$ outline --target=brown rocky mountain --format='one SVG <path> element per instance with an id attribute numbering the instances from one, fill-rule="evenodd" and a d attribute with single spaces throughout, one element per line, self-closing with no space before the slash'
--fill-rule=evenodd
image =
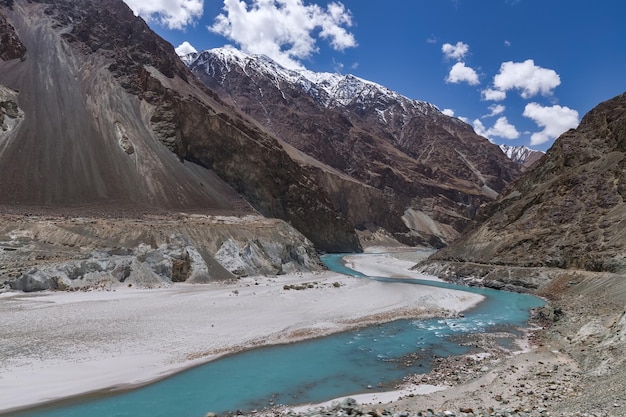
<path id="1" fill-rule="evenodd" d="M 433 260 L 472 262 L 482 264 L 527 267 L 550 267 L 580 269 L 591 271 L 625 272 L 626 266 L 626 93 L 598 105 L 585 116 L 577 129 L 566 132 L 558 139 L 540 162 L 509 189 L 494 203 L 487 207 L 478 218 L 476 227 L 454 244 L 434 255 Z"/>
<path id="2" fill-rule="evenodd" d="M 536 352 L 557 352 L 569 363 L 568 369 L 578 369 L 577 380 L 581 388 L 551 404 L 543 403 L 555 415 L 595 414 L 618 415 L 625 390 L 626 370 L 626 92 L 599 105 L 584 116 L 578 128 L 562 134 L 541 160 L 505 192 L 498 200 L 481 211 L 472 230 L 454 243 L 431 256 L 428 260 L 417 265 L 416 269 L 466 284 L 533 292 L 551 303 L 541 309 Z M 532 375 L 520 382 L 534 379 Z"/>
<path id="3" fill-rule="evenodd" d="M 362 237 L 382 229 L 403 243 L 430 245 L 440 247 L 455 239 L 475 215 L 480 206 L 494 199 L 519 173 L 519 167 L 507 158 L 497 147 L 475 133 L 471 127 L 457 119 L 446 116 L 429 103 L 409 99 L 374 83 L 351 76 L 287 70 L 264 56 L 248 56 L 232 48 L 219 48 L 182 58 L 203 82 L 222 97 L 256 120 L 269 132 L 284 141 L 285 146 L 316 179 L 334 203 L 362 233 Z"/>
<path id="4" fill-rule="evenodd" d="M 256 212 L 287 221 L 309 238 L 319 249 L 329 251 L 354 251 L 360 248 L 354 229 L 333 206 L 328 196 L 272 136 L 262 131 L 200 83 L 180 60 L 170 45 L 158 36 L 120 0 L 68 0 L 50 1 L 2 0 L 0 4 L 0 170 L 0 205 L 5 211 L 26 212 L 34 210 L 51 214 L 80 212 L 98 216 L 120 213 L 162 213 L 183 211 L 216 214 L 243 214 Z"/>

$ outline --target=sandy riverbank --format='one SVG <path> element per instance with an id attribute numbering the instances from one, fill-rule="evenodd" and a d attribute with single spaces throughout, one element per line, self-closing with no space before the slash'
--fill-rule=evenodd
<path id="1" fill-rule="evenodd" d="M 127 387 L 142 384 L 229 353 L 257 346 L 294 341 L 340 331 L 368 323 L 404 318 L 456 313 L 469 308 L 481 301 L 481 296 L 444 289 L 369 281 L 328 272 L 313 274 L 296 274 L 273 277 L 248 277 L 232 283 L 201 285 L 177 284 L 170 288 L 143 290 L 120 286 L 111 291 L 23 293 L 0 293 L 0 369 L 0 412 L 103 389 Z M 426 278 L 408 269 L 415 263 L 384 256 L 351 257 L 350 261 L 362 270 L 381 276 Z M 300 290 L 288 289 L 284 286 L 307 287 Z"/>

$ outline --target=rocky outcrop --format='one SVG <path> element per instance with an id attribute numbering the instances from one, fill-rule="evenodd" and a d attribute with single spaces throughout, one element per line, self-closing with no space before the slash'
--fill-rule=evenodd
<path id="1" fill-rule="evenodd" d="M 532 293 L 547 287 L 553 279 L 563 272 L 557 269 L 517 267 L 467 262 L 437 261 L 431 259 L 423 264 L 417 265 L 414 269 L 426 274 L 436 276 L 459 285 L 483 287 L 525 293 Z"/>
<path id="2" fill-rule="evenodd" d="M 181 244 L 181 242 L 172 242 L 155 248 L 142 244 L 135 248 L 97 249 L 90 253 L 88 258 L 84 260 L 53 262 L 29 270 L 15 279 L 6 280 L 5 285 L 12 289 L 27 292 L 46 290 L 72 290 L 96 288 L 107 288 L 123 283 L 129 287 L 152 288 L 168 286 L 175 282 L 206 283 L 236 278 L 211 258 L 205 261 L 194 246 Z M 212 262 L 214 266 L 210 272 L 208 264 Z M 197 256 L 190 256 L 190 252 Z"/>
<path id="3" fill-rule="evenodd" d="M 319 270 L 323 268 L 313 245 L 304 236 L 282 221 L 267 219 L 260 216 L 236 217 L 186 216 L 133 219 L 67 218 L 56 217 L 18 216 L 6 215 L 0 222 L 0 286 L 25 292 L 45 290 L 74 290 L 92 288 L 108 288 L 120 285 L 148 288 L 168 286 L 175 282 L 204 283 L 234 279 L 246 275 L 270 275 Z"/>
<path id="4" fill-rule="evenodd" d="M 494 203 L 483 211 L 474 229 L 453 245 L 434 255 L 431 260 L 532 267 L 578 268 L 593 271 L 622 272 L 626 270 L 626 236 L 623 232 L 626 213 L 626 93 L 597 106 L 586 115 L 578 128 L 564 133 L 548 151 L 543 159 Z"/>
<path id="5" fill-rule="evenodd" d="M 0 85 L 0 145 L 3 136 L 15 128 L 24 117 L 24 113 L 20 108 L 17 101 L 18 92 Z"/>
<path id="6" fill-rule="evenodd" d="M 16 59 L 23 59 L 26 52 L 26 49 L 20 40 L 13 26 L 8 21 L 6 17 L 2 11 L 0 11 L 0 59 L 6 61 Z M 5 0 L 0 2 L 0 6 L 11 9 L 13 5 L 13 0 Z"/>
<path id="7" fill-rule="evenodd" d="M 519 175 L 519 167 L 507 158 L 497 147 L 475 133 L 469 125 L 444 115 L 431 104 L 407 98 L 374 83 L 349 75 L 323 74 L 285 69 L 264 56 L 248 56 L 231 48 L 222 48 L 198 53 L 185 59 L 195 74 L 226 101 L 231 102 L 284 142 L 290 153 L 300 152 L 298 159 L 328 194 L 335 208 L 341 211 L 357 229 L 373 231 L 383 229 L 404 243 L 429 245 L 440 247 L 455 239 L 474 216 L 479 206 L 495 198 L 502 189 Z"/>
<path id="8" fill-rule="evenodd" d="M 354 229 L 333 206 L 326 192 L 315 185 L 314 179 L 288 156 L 275 138 L 262 131 L 200 83 L 176 55 L 172 46 L 158 36 L 120 0 L 34 1 L 16 0 L 10 7 L 4 3 L 0 10 L 26 49 L 25 60 L 0 61 L 0 83 L 19 93 L 19 107 L 27 115 L 18 128 L 3 135 L 0 151 L 0 206 L 44 209 L 54 213 L 88 207 L 95 214 L 190 212 L 240 214 L 256 212 L 285 220 L 300 230 L 322 251 L 359 251 L 360 246 Z M 47 68 L 44 77 L 40 68 Z"/>

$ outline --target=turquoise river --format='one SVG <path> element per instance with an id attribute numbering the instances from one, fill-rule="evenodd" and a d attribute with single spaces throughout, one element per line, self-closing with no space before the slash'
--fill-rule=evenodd
<path id="1" fill-rule="evenodd" d="M 275 404 L 291 405 L 321 402 L 343 396 L 366 392 L 392 390 L 406 375 L 429 372 L 434 358 L 467 353 L 469 348 L 462 343 L 464 335 L 482 332 L 508 331 L 514 333 L 527 324 L 530 309 L 542 305 L 543 301 L 530 295 L 505 292 L 482 288 L 462 287 L 440 282 L 409 279 L 404 280 L 392 279 L 410 285 L 425 285 L 457 289 L 484 295 L 487 299 L 462 317 L 453 319 L 401 320 L 292 344 L 260 348 L 232 355 L 180 373 L 141 388 L 123 392 L 93 395 L 6 415 L 18 417 L 204 417 L 208 411 L 220 413 L 255 410 Z M 342 255 L 326 255 L 323 260 L 330 269 L 345 274 L 384 281 L 389 278 L 369 277 L 343 266 Z"/>

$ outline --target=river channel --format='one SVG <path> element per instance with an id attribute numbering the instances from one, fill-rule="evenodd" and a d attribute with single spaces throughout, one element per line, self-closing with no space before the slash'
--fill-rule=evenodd
<path id="1" fill-rule="evenodd" d="M 90 396 L 8 415 L 36 417 L 204 417 L 208 411 L 221 413 L 256 410 L 277 404 L 293 405 L 322 402 L 338 397 L 366 392 L 392 390 L 406 375 L 429 372 L 435 358 L 467 353 L 469 348 L 462 341 L 464 335 L 482 332 L 514 332 L 527 324 L 530 309 L 542 305 L 543 301 L 533 296 L 481 288 L 460 287 L 442 282 L 410 279 L 403 280 L 380 277 L 369 277 L 345 267 L 341 255 L 326 255 L 323 260 L 330 269 L 365 279 L 391 280 L 409 285 L 427 285 L 461 290 L 484 295 L 487 299 L 461 317 L 452 319 L 401 320 L 292 344 L 260 348 L 232 355 L 180 373 L 141 388 L 119 393 Z"/>

